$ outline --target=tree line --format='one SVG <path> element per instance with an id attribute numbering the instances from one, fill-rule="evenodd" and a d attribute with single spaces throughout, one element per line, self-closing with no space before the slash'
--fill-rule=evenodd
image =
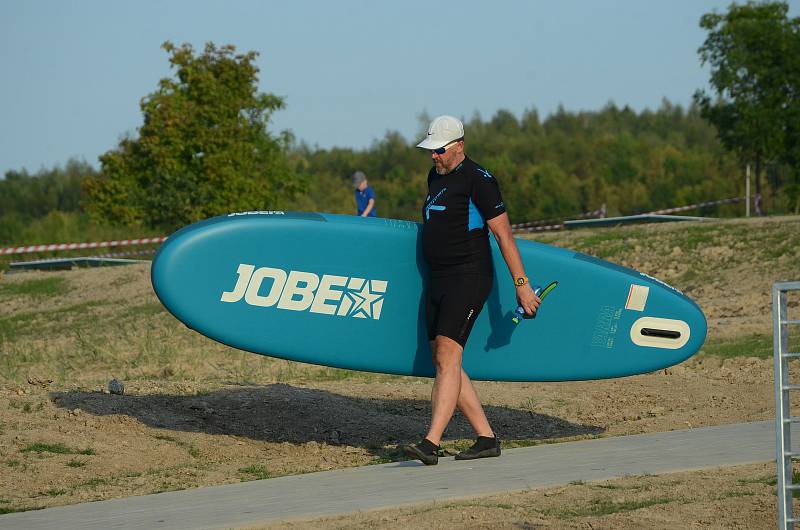
<path id="1" fill-rule="evenodd" d="M 665 100 L 658 109 L 637 111 L 610 103 L 596 111 L 572 112 L 562 108 L 542 119 L 534 107 L 518 116 L 504 109 L 487 119 L 477 114 L 465 119 L 467 154 L 489 169 L 499 180 L 513 222 L 569 217 L 604 205 L 610 215 L 627 215 L 704 201 L 739 196 L 744 193 L 744 166 L 750 164 L 754 167 L 755 189 L 769 213 L 799 212 L 800 195 L 800 19 L 788 19 L 788 6 L 782 2 L 733 4 L 725 14 L 708 13 L 699 22 L 709 35 L 698 52 L 701 62 L 710 66 L 712 94 L 698 91 L 688 109 Z M 320 149 L 295 140 L 289 132 L 276 134 L 268 129 L 271 114 L 284 106 L 282 98 L 259 91 L 255 52 L 237 53 L 235 47 L 208 45 L 201 51 L 167 42 L 163 45 L 175 73 L 140 101 L 143 126 L 101 157 L 99 171 L 81 160 L 31 174 L 24 170 L 7 172 L 0 184 L 0 242 L 16 242 L 37 223 L 111 226 L 168 232 L 193 221 L 236 210 L 289 209 L 352 214 L 354 207 L 350 176 L 355 170 L 365 171 L 378 196 L 379 215 L 418 221 L 431 157 L 414 146 L 418 140 L 391 131 L 365 149 L 336 148 Z M 743 207 L 725 206 L 702 212 L 707 215 L 733 215 Z M 421 138 L 430 116 L 419 116 Z"/>
<path id="2" fill-rule="evenodd" d="M 562 109 L 542 121 L 534 110 L 517 117 L 507 111 L 500 111 L 488 120 L 476 115 L 465 121 L 465 152 L 492 172 L 500 183 L 513 222 L 552 218 L 564 218 L 605 206 L 609 214 L 620 215 L 639 213 L 712 199 L 739 196 L 744 186 L 738 161 L 726 152 L 717 139 L 714 128 L 704 121 L 695 107 L 687 109 L 664 101 L 658 110 L 637 112 L 610 104 L 600 111 L 574 113 Z M 409 142 L 397 133 L 389 133 L 367 150 L 338 149 L 316 150 L 302 145 L 292 150 L 290 160 L 293 168 L 311 183 L 303 205 L 330 211 L 353 212 L 353 199 L 347 177 L 355 170 L 364 170 L 377 193 L 379 213 L 384 216 L 418 220 L 430 165 L 430 155 L 414 147 L 416 138 Z"/>

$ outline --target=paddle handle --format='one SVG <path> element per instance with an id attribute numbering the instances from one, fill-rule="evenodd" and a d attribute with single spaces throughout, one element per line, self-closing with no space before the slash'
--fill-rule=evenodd
<path id="1" fill-rule="evenodd" d="M 558 285 L 558 281 L 553 281 L 543 289 L 539 284 L 533 288 L 534 293 L 542 300 Z M 522 306 L 518 306 L 512 319 L 515 324 L 519 324 L 522 319 L 533 319 L 536 317 L 538 310 L 531 315 L 530 316 L 526 314 L 524 309 Z"/>
<path id="2" fill-rule="evenodd" d="M 531 315 L 527 315 L 523 307 L 522 306 L 518 306 L 515 311 L 515 314 L 512 320 L 515 324 L 519 324 L 522 319 L 532 319 L 536 317 L 536 311 Z M 538 285 L 533 287 L 533 291 L 538 297 L 542 290 L 542 287 Z"/>

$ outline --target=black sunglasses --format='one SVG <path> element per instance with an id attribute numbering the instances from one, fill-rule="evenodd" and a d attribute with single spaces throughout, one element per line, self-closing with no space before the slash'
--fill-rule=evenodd
<path id="1" fill-rule="evenodd" d="M 432 149 L 431 152 L 436 154 L 441 155 L 445 153 L 449 148 L 449 146 L 451 146 L 460 141 L 464 138 L 460 138 L 449 143 L 442 147 L 436 149 Z"/>

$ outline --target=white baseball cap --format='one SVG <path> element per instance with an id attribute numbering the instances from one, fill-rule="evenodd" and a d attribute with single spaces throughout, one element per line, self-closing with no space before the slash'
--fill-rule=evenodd
<path id="1" fill-rule="evenodd" d="M 433 119 L 428 129 L 427 136 L 416 146 L 425 149 L 438 149 L 454 141 L 464 137 L 464 128 L 462 122 L 453 116 L 443 115 Z"/>

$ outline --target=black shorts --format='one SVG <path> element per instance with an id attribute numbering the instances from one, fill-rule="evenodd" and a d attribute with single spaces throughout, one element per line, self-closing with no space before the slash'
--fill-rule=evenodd
<path id="1" fill-rule="evenodd" d="M 432 277 L 426 294 L 426 318 L 428 339 L 433 340 L 438 335 L 442 335 L 456 341 L 464 348 L 474 323 L 480 313 L 492 287 L 492 277 L 480 275 L 459 275 L 448 277 Z"/>

